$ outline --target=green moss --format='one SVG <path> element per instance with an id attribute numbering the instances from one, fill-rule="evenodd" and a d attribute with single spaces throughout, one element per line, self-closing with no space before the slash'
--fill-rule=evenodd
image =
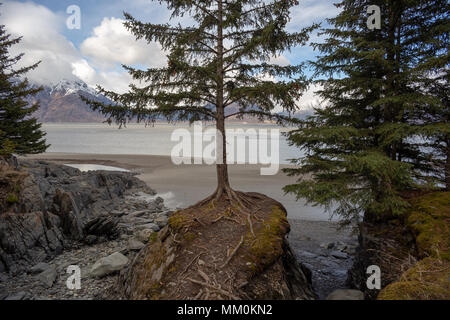
<path id="1" fill-rule="evenodd" d="M 176 212 L 178 213 L 174 213 L 170 218 L 169 216 L 168 222 L 169 226 L 175 231 L 179 231 L 190 224 L 191 220 L 183 214 Z"/>
<path id="2" fill-rule="evenodd" d="M 407 224 L 414 233 L 420 256 L 424 257 L 429 256 L 439 258 L 450 261 L 450 254 L 449 250 L 450 244 L 450 233 L 449 229 L 450 223 L 450 192 L 435 192 L 421 197 L 414 202 L 407 219 Z"/>
<path id="3" fill-rule="evenodd" d="M 12 193 L 8 193 L 8 194 L 5 200 L 8 204 L 13 204 L 18 202 L 19 200 L 16 194 Z"/>
<path id="4" fill-rule="evenodd" d="M 184 239 L 188 241 L 190 241 L 196 238 L 196 234 L 192 232 L 186 232 L 184 235 Z"/>
<path id="5" fill-rule="evenodd" d="M 252 272 L 257 272 L 262 270 L 266 267 L 274 262 L 282 253 L 282 244 L 283 238 L 289 227 L 285 212 L 277 206 L 274 206 L 270 215 L 263 224 L 263 227 L 256 231 L 255 232 L 256 239 L 250 232 L 246 235 L 245 244 L 249 249 L 252 255 L 252 258 L 250 262 L 249 267 Z"/>
<path id="6" fill-rule="evenodd" d="M 450 264 L 448 261 L 431 258 L 427 258 L 420 261 L 413 267 L 409 269 L 401 276 L 400 280 L 385 287 L 378 296 L 377 299 L 382 300 L 450 300 L 450 287 L 449 274 Z"/>
<path id="7" fill-rule="evenodd" d="M 157 232 L 153 232 L 149 237 L 149 241 L 152 245 L 155 241 L 156 243 L 157 237 L 158 239 L 158 234 Z"/>

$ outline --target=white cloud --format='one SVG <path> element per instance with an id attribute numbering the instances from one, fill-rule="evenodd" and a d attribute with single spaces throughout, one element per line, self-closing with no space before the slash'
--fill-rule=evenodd
<path id="1" fill-rule="evenodd" d="M 113 18 L 104 18 L 100 25 L 94 28 L 92 36 L 83 41 L 81 48 L 81 52 L 85 55 L 91 57 L 97 64 L 105 66 L 109 65 L 113 65 L 118 63 L 130 65 L 144 65 L 150 67 L 160 67 L 166 65 L 166 55 L 162 50 L 160 45 L 154 42 L 149 44 L 143 40 L 136 41 L 135 37 L 125 28 L 123 24 L 124 20 L 111 17 Z"/>
<path id="2" fill-rule="evenodd" d="M 109 90 L 120 92 L 127 91 L 131 78 L 125 71 L 116 71 L 117 63 L 139 62 L 146 62 L 141 58 L 147 53 L 140 43 L 134 47 L 129 34 L 118 26 L 119 18 L 104 19 L 101 25 L 95 29 L 94 34 L 100 37 L 100 44 L 104 46 L 109 45 L 104 41 L 104 37 L 109 37 L 108 32 L 113 32 L 112 39 L 116 46 L 128 48 L 126 52 L 111 52 L 123 56 L 122 60 L 110 65 L 98 65 L 85 58 L 77 49 L 62 33 L 65 23 L 66 16 L 59 16 L 44 6 L 29 2 L 25 3 L 17 2 L 5 2 L 1 9 L 2 23 L 6 25 L 7 31 L 14 37 L 23 37 L 20 43 L 9 48 L 11 56 L 26 53 L 16 67 L 27 66 L 42 61 L 37 69 L 29 72 L 26 76 L 33 82 L 46 85 L 58 82 L 63 79 L 74 80 L 80 79 L 94 88 L 98 83 Z M 112 23 L 112 31 L 105 28 L 104 21 Z M 114 55 L 112 55 L 108 62 L 114 62 Z M 148 60 L 156 57 L 155 53 L 152 57 L 147 56 Z"/>
<path id="3" fill-rule="evenodd" d="M 298 31 L 302 28 L 309 26 L 313 23 L 317 23 L 322 22 L 326 18 L 330 18 L 336 16 L 340 10 L 334 6 L 335 1 L 325 0 L 300 0 L 298 6 L 293 7 L 291 11 L 291 20 L 286 27 L 291 31 Z"/>
<path id="4" fill-rule="evenodd" d="M 71 62 L 78 58 L 79 54 L 73 44 L 60 34 L 61 26 L 64 26 L 64 18 L 55 14 L 44 6 L 35 4 L 31 2 L 24 3 L 18 2 L 5 2 L 1 8 L 2 24 L 6 25 L 7 32 L 14 37 L 23 36 L 22 40 L 19 44 L 15 45 L 10 48 L 10 54 L 15 55 L 25 53 L 24 58 L 18 63 L 18 67 L 31 65 L 40 60 L 42 61 L 37 69 L 27 74 L 28 79 L 40 83 L 56 82 L 63 78 L 74 79 Z"/>
<path id="5" fill-rule="evenodd" d="M 269 62 L 269 63 L 281 66 L 287 66 L 291 64 L 289 60 L 283 55 L 278 55 L 280 56 L 272 57 Z"/>

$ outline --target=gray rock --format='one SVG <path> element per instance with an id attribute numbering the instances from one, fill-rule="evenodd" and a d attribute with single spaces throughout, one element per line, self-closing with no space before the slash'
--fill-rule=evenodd
<path id="1" fill-rule="evenodd" d="M 5 298 L 4 300 L 24 300 L 26 298 L 27 294 L 27 293 L 23 291 L 19 291 L 21 292 L 18 292 Z"/>
<path id="2" fill-rule="evenodd" d="M 153 223 L 146 223 L 148 224 L 139 225 L 138 228 L 139 229 L 141 230 L 148 229 L 156 232 L 160 230 L 160 228 L 157 224 Z"/>
<path id="3" fill-rule="evenodd" d="M 300 253 L 299 251 L 299 255 L 302 257 L 309 258 L 317 258 L 318 256 L 319 255 L 306 251 L 302 251 Z"/>
<path id="4" fill-rule="evenodd" d="M 49 288 L 52 287 L 57 277 L 57 271 L 55 266 L 51 266 L 37 276 L 36 278 L 43 284 L 47 287 Z"/>
<path id="5" fill-rule="evenodd" d="M 168 224 L 168 218 L 165 216 L 161 216 L 157 218 L 153 222 L 157 224 L 159 228 L 162 228 Z"/>
<path id="6" fill-rule="evenodd" d="M 347 259 L 349 258 L 348 254 L 347 254 L 344 252 L 336 251 L 332 251 L 331 253 L 331 257 L 332 256 L 338 259 Z"/>
<path id="7" fill-rule="evenodd" d="M 128 217 L 141 217 L 147 214 L 148 211 L 146 210 L 139 210 L 141 211 L 136 211 L 129 214 Z"/>
<path id="8" fill-rule="evenodd" d="M 112 254 L 97 261 L 93 266 L 90 272 L 90 276 L 95 277 L 102 277 L 115 272 L 119 271 L 123 268 L 128 264 L 128 259 L 122 254 L 118 252 Z"/>
<path id="9" fill-rule="evenodd" d="M 124 212 L 123 207 L 130 207 L 124 196 L 128 193 L 141 191 L 151 195 L 156 195 L 144 182 L 136 178 L 133 174 L 116 172 L 94 171 L 83 173 L 73 168 L 44 161 L 38 161 L 23 159 L 19 159 L 20 170 L 29 175 L 24 178 L 19 201 L 14 207 L 14 212 L 5 213 L 0 219 L 0 233 L 2 237 L 0 245 L 0 272 L 6 271 L 13 275 L 26 271 L 29 266 L 51 258 L 61 253 L 64 247 L 74 240 L 80 241 L 90 234 L 100 237 L 114 238 L 117 234 L 116 221 Z M 107 217 L 96 219 L 102 215 Z"/>
<path id="10" fill-rule="evenodd" d="M 127 246 L 128 250 L 133 251 L 138 251 L 142 249 L 145 246 L 144 243 L 141 242 L 135 239 L 130 239 Z"/>
<path id="11" fill-rule="evenodd" d="M 6 273 L 0 273 L 0 283 L 3 282 L 4 282 L 8 281 L 9 277 Z"/>
<path id="12" fill-rule="evenodd" d="M 328 242 L 320 244 L 320 247 L 327 249 L 332 249 L 335 245 L 335 243 L 333 242 Z"/>
<path id="13" fill-rule="evenodd" d="M 145 229 L 137 232 L 136 236 L 138 240 L 144 243 L 147 243 L 149 240 L 150 235 L 156 232 L 150 229 Z"/>
<path id="14" fill-rule="evenodd" d="M 50 268 L 50 265 L 48 263 L 40 262 L 29 269 L 29 273 L 33 275 L 41 273 Z"/>
<path id="15" fill-rule="evenodd" d="M 346 250 L 348 246 L 344 243 L 339 241 L 339 242 L 336 243 L 335 249 L 339 251 L 344 251 Z"/>
<path id="16" fill-rule="evenodd" d="M 364 300 L 364 293 L 358 290 L 348 289 L 337 289 L 330 294 L 328 295 L 327 300 Z"/>

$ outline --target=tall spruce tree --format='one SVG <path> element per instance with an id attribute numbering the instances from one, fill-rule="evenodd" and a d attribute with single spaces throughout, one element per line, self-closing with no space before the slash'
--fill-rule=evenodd
<path id="1" fill-rule="evenodd" d="M 122 124 L 131 119 L 149 122 L 164 116 L 169 121 L 185 120 L 192 121 L 214 121 L 222 139 L 218 143 L 222 161 L 216 165 L 218 185 L 216 191 L 204 201 L 218 200 L 224 197 L 231 201 L 247 207 L 251 205 L 243 193 L 235 192 L 230 185 L 227 168 L 225 122 L 228 117 L 249 115 L 262 119 L 273 119 L 281 122 L 287 119 L 271 113 L 276 106 L 280 106 L 286 111 L 292 112 L 298 108 L 298 99 L 309 84 L 302 72 L 302 65 L 280 66 L 269 62 L 271 58 L 278 55 L 294 46 L 305 44 L 314 25 L 292 33 L 286 32 L 285 27 L 289 20 L 290 8 L 299 3 L 295 0 L 276 1 L 238 0 L 205 0 L 201 1 L 181 0 L 165 0 L 168 9 L 172 11 L 172 18 L 188 15 L 195 21 L 191 26 L 146 23 L 138 21 L 129 14 L 125 14 L 126 21 L 125 26 L 139 39 L 159 42 L 164 50 L 168 52 L 168 66 L 161 68 L 150 68 L 146 70 L 140 70 L 124 65 L 134 80 L 143 82 L 144 86 L 130 85 L 130 91 L 121 95 L 99 87 L 99 92 L 114 101 L 114 105 L 107 105 L 94 101 L 86 101 L 95 110 L 99 110 L 108 116 L 108 120 Z M 226 112 L 230 106 L 238 106 L 237 112 Z M 260 75 L 270 75 L 274 80 L 263 79 Z"/>
<path id="2" fill-rule="evenodd" d="M 10 47 L 20 42 L 21 38 L 12 38 L 6 31 L 5 26 L 1 25 L 0 28 L 0 155 L 5 156 L 9 156 L 13 153 L 20 154 L 34 154 L 44 152 L 48 147 L 44 138 L 45 133 L 41 131 L 41 124 L 37 123 L 37 120 L 30 115 L 38 109 L 39 104 L 31 104 L 25 99 L 39 92 L 42 88 L 32 88 L 26 79 L 22 79 L 23 75 L 31 70 L 35 69 L 39 63 L 26 67 L 14 69 L 14 66 L 22 59 L 23 54 L 14 57 L 10 57 L 9 52 Z"/>
<path id="3" fill-rule="evenodd" d="M 359 219 L 363 213 L 366 219 L 379 219 L 403 213 L 408 204 L 402 197 L 403 191 L 436 181 L 443 168 L 432 165 L 442 160 L 433 152 L 433 148 L 441 147 L 441 154 L 448 154 L 448 144 L 439 143 L 448 136 L 449 126 L 444 116 L 448 105 L 431 88 L 441 87 L 442 79 L 439 75 L 448 68 L 448 37 L 449 25 L 448 16 L 449 6 L 446 0 L 427 1 L 413 0 L 345 0 L 335 5 L 342 10 L 337 17 L 329 20 L 331 27 L 323 30 L 324 42 L 314 45 L 321 54 L 313 64 L 316 71 L 317 83 L 324 87 L 318 93 L 324 100 L 322 106 L 315 109 L 315 114 L 288 135 L 290 142 L 305 150 L 305 156 L 295 161 L 301 167 L 285 170 L 291 175 L 300 175 L 298 183 L 286 186 L 285 190 L 309 201 L 326 207 L 342 217 L 344 223 Z M 369 5 L 378 5 L 381 10 L 381 29 L 370 30 L 367 25 Z"/>

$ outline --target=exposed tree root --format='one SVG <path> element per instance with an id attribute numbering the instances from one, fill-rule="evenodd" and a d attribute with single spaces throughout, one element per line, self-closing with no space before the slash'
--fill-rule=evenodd
<path id="1" fill-rule="evenodd" d="M 217 292 L 234 300 L 240 300 L 239 297 L 238 297 L 227 291 L 208 283 L 197 280 L 191 278 L 187 278 L 187 280 L 191 281 L 191 282 L 205 287 Z"/>
<path id="2" fill-rule="evenodd" d="M 231 260 L 238 250 L 243 243 L 244 241 L 244 236 L 242 236 L 239 243 L 238 244 L 233 250 L 232 252 L 225 262 L 220 268 L 224 268 Z"/>
<path id="3" fill-rule="evenodd" d="M 235 208 L 245 214 L 250 215 L 255 212 L 259 211 L 261 209 L 258 205 L 258 201 L 264 198 L 256 194 L 249 195 L 243 192 L 233 190 L 230 186 L 224 186 L 226 187 L 219 188 L 212 194 L 206 198 L 195 204 L 194 207 L 201 207 L 209 204 L 213 205 L 222 201 L 229 202 L 230 207 Z M 214 221 L 217 222 L 220 218 Z"/>

